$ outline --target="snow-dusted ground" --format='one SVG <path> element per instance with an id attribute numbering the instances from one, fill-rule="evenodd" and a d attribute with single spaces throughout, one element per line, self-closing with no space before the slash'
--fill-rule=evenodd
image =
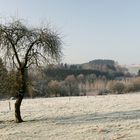
<path id="1" fill-rule="evenodd" d="M 17 124 L 12 121 L 14 117 L 14 109 L 13 109 L 15 101 L 11 101 L 12 110 L 10 112 L 8 106 L 9 102 L 8 100 L 4 101 L 0 101 L 0 140 L 29 140 L 76 140 L 140 140 L 140 93 L 135 94 L 115 95 L 100 96 L 78 97 L 51 98 L 35 99 L 24 99 L 22 103 L 21 110 L 23 118 L 25 122 Z"/>

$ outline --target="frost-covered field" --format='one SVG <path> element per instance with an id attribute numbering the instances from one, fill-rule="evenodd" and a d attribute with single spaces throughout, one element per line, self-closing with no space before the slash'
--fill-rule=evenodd
<path id="1" fill-rule="evenodd" d="M 140 140 L 140 93 L 135 94 L 115 95 L 100 96 L 82 97 L 73 97 L 55 98 L 33 99 L 24 99 L 21 108 L 23 118 L 25 122 L 21 123 L 22 124 L 17 124 L 12 121 L 14 117 L 14 112 L 13 107 L 15 101 L 10 101 L 12 106 L 12 110 L 9 112 L 8 103 L 9 101 L 0 101 L 0 140 L 29 140 L 75 140 Z"/>

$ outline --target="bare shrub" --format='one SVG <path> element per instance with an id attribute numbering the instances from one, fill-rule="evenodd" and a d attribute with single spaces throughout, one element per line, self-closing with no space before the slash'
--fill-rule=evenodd
<path id="1" fill-rule="evenodd" d="M 140 91 L 140 77 L 136 78 L 132 79 L 134 80 L 128 81 L 130 82 L 126 84 L 126 92 L 136 92 Z"/>
<path id="2" fill-rule="evenodd" d="M 111 81 L 108 85 L 109 90 L 113 93 L 120 94 L 124 93 L 125 89 L 125 84 L 119 81 Z"/>

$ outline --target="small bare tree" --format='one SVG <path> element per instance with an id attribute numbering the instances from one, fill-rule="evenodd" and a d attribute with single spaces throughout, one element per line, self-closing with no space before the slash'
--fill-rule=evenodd
<path id="1" fill-rule="evenodd" d="M 3 54 L 6 60 L 13 63 L 13 64 L 16 68 L 17 69 L 19 74 L 19 78 L 21 78 L 21 82 L 20 89 L 16 95 L 17 98 L 15 104 L 15 121 L 19 123 L 23 121 L 21 116 L 20 109 L 21 103 L 23 98 L 26 91 L 26 86 L 27 82 L 26 81 L 26 70 L 32 65 L 34 65 L 39 66 L 45 63 L 47 63 L 53 60 L 58 61 L 62 54 L 61 49 L 62 51 L 61 46 L 62 44 L 61 39 L 57 33 L 50 30 L 50 29 L 45 27 L 41 28 L 31 28 L 24 25 L 20 20 L 17 20 L 10 23 L 4 25 L 0 23 L 0 47 L 1 51 L 0 54 Z"/>
<path id="2" fill-rule="evenodd" d="M 79 95 L 79 91 L 78 84 L 77 80 L 74 75 L 68 75 L 65 79 L 66 84 L 69 90 L 69 95 L 71 96 L 75 95 L 73 96 L 78 95 Z"/>

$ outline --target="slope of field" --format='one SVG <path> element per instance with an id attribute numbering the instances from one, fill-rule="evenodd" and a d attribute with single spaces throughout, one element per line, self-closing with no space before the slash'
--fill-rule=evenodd
<path id="1" fill-rule="evenodd" d="M 128 70 L 131 74 L 138 74 L 139 69 L 140 71 L 140 66 L 138 64 L 137 66 L 135 65 L 133 66 L 127 66 Z"/>
<path id="2" fill-rule="evenodd" d="M 64 140 L 140 140 L 140 93 L 136 94 L 114 95 L 101 96 L 81 97 L 68 97 L 60 98 L 26 99 L 24 100 L 21 108 L 23 117 L 25 122 L 18 124 L 14 123 L 13 119 L 14 117 L 14 111 L 13 107 L 15 101 L 10 101 L 12 109 L 13 110 L 9 111 L 8 100 L 4 101 L 0 101 L 0 139 L 3 140 Z"/>

